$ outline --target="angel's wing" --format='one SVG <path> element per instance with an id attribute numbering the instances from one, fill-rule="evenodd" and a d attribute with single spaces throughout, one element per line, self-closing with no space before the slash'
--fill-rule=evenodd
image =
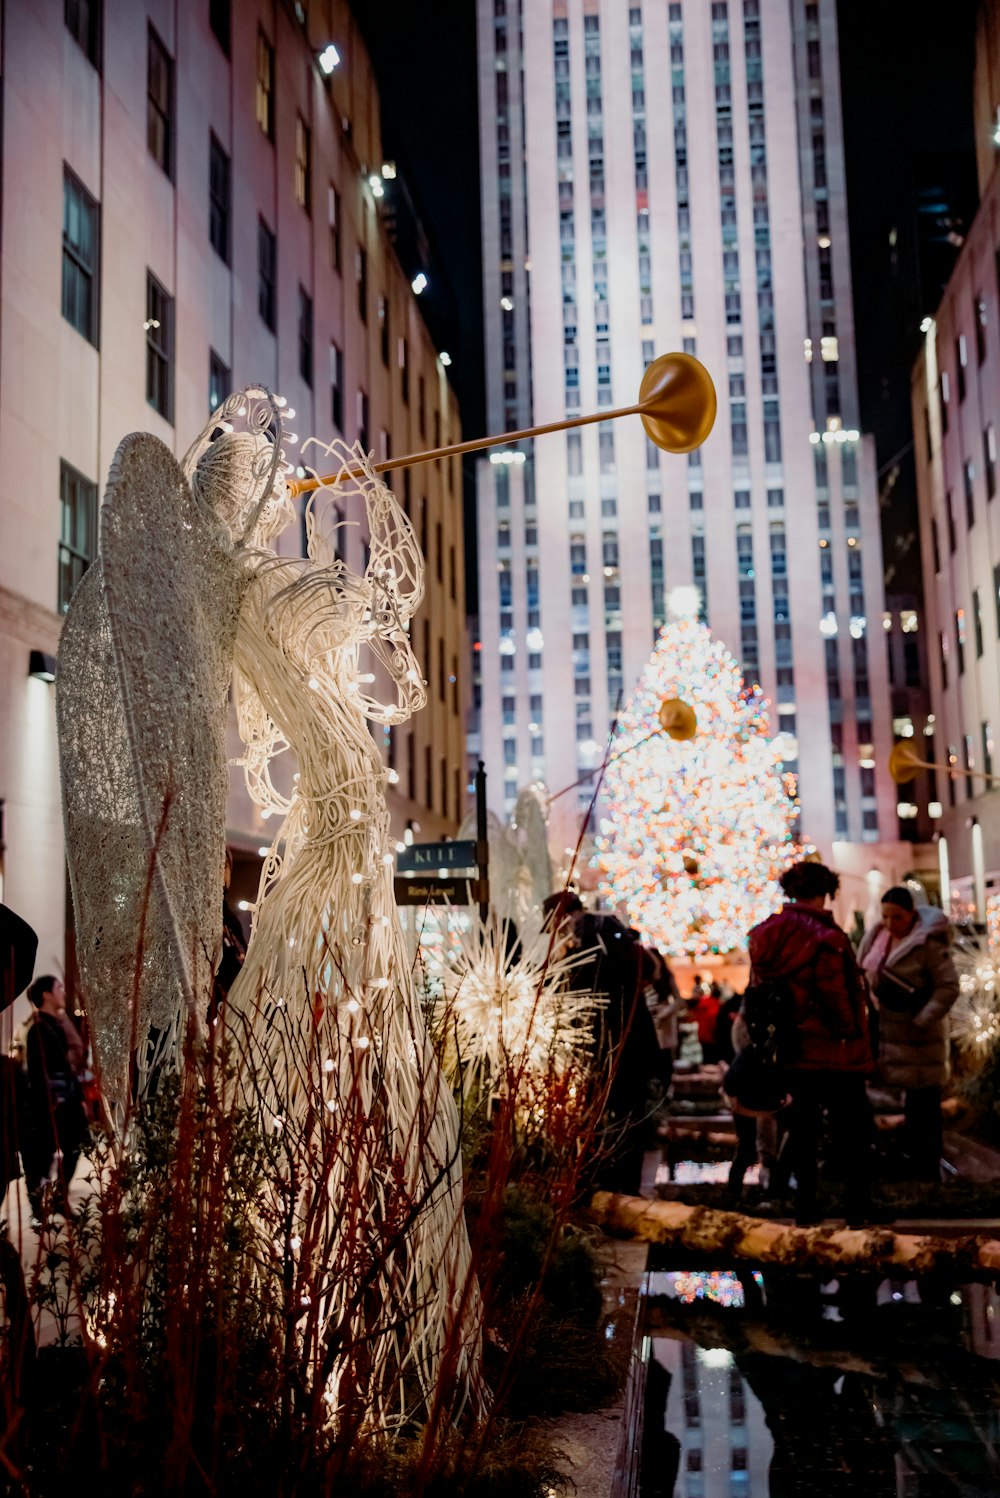
<path id="1" fill-rule="evenodd" d="M 239 608 L 248 575 L 235 561 L 229 537 L 208 505 L 194 497 L 177 461 L 161 441 L 149 434 L 133 434 L 122 441 L 113 460 L 101 513 L 99 558 L 72 599 L 60 646 L 57 704 L 66 828 L 81 974 L 103 1084 L 110 1103 L 122 1103 L 127 1095 L 129 1056 L 138 1047 L 140 1066 L 172 1045 L 183 1008 L 203 1016 L 221 941 L 227 778 L 225 747 L 226 706 Z"/>
<path id="2" fill-rule="evenodd" d="M 530 786 L 520 790 L 515 806 L 512 821 L 526 867 L 530 875 L 532 901 L 539 907 L 556 886 L 548 843 L 548 831 L 544 799 L 539 791 Z"/>

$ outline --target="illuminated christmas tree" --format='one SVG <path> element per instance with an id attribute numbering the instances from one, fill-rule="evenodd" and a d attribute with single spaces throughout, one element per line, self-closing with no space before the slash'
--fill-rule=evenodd
<path id="1" fill-rule="evenodd" d="M 781 899 L 777 876 L 804 851 L 793 842 L 794 776 L 781 774 L 781 760 L 790 750 L 770 737 L 766 703 L 757 685 L 747 686 L 731 653 L 697 618 L 697 589 L 675 589 L 669 600 L 671 616 L 619 720 L 603 787 L 603 814 L 596 846 L 602 894 L 611 906 L 625 905 L 630 920 L 646 942 L 671 955 L 693 957 L 738 948 L 750 928 L 777 908 Z M 677 731 L 668 705 L 674 698 L 693 709 L 697 725 L 693 736 L 683 741 L 664 732 L 663 718 Z"/>

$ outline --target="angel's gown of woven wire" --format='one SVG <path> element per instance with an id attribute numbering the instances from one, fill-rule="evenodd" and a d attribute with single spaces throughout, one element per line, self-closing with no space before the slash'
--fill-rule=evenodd
<path id="1" fill-rule="evenodd" d="M 398 1240 L 378 1271 L 375 1293 L 352 1305 L 357 1286 L 349 1272 L 329 1288 L 327 1316 L 345 1320 L 357 1338 L 371 1339 L 373 1359 L 402 1415 L 416 1388 L 425 1399 L 458 1326 L 471 1327 L 469 1246 L 463 1217 L 457 1110 L 431 1049 L 412 980 L 395 903 L 384 767 L 368 721 L 403 722 L 426 699 L 405 627 L 422 594 L 422 560 L 406 516 L 358 450 L 336 449 L 333 458 L 365 473 L 337 487 L 338 503 L 366 506 L 371 536 L 371 559 L 362 577 L 338 561 L 326 521 L 331 509 L 322 490 L 308 511 L 309 559 L 284 559 L 266 551 L 248 554 L 254 575 L 241 610 L 236 646 L 235 692 L 249 791 L 258 804 L 285 815 L 262 877 L 245 966 L 229 994 L 227 1024 L 236 1045 L 246 1050 L 265 1115 L 275 1130 L 294 1133 L 319 1112 L 328 1148 L 328 1259 L 346 1265 L 356 1243 L 383 1243 L 398 1228 Z M 378 704 L 359 684 L 362 645 L 381 663 L 395 699 Z M 479 1401 L 475 1330 L 459 1333 L 458 1381 Z M 270 777 L 270 761 L 287 746 L 299 768 L 290 800 L 280 796 Z M 382 1398 L 377 1371 L 369 1394 L 374 1405 Z"/>

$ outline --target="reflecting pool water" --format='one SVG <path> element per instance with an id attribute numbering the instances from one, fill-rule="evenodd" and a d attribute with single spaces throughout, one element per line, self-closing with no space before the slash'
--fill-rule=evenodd
<path id="1" fill-rule="evenodd" d="M 1000 1493 L 1000 1297 L 994 1287 L 853 1276 L 831 1281 L 789 1272 L 686 1268 L 662 1261 L 653 1264 L 645 1285 L 641 1324 L 645 1379 L 641 1457 L 634 1490 L 644 1498 L 872 1498 L 996 1498 Z"/>

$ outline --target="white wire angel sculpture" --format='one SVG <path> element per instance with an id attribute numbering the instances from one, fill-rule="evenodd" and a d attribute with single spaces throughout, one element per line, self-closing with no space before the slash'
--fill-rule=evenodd
<path id="1" fill-rule="evenodd" d="M 425 702 L 424 688 L 408 643 L 407 624 L 422 595 L 422 560 L 409 521 L 359 448 L 324 449 L 340 466 L 337 500 L 366 506 L 371 549 L 362 575 L 338 558 L 330 487 L 321 486 L 306 511 L 307 558 L 279 556 L 272 543 L 293 516 L 283 476 L 280 414 L 265 391 L 229 397 L 179 468 L 154 437 L 129 437 L 119 450 L 101 517 L 102 570 L 68 620 L 75 666 L 96 660 L 88 679 L 103 689 L 95 711 L 81 690 L 64 691 L 60 714 L 69 838 L 82 967 L 103 1081 L 122 1101 L 130 1046 L 163 1061 L 165 1035 L 176 1036 L 184 1006 L 204 1024 L 213 962 L 219 950 L 225 803 L 225 695 L 231 667 L 247 787 L 259 806 L 284 818 L 263 869 L 246 959 L 221 1018 L 240 1055 L 243 1100 L 263 1110 L 266 1127 L 318 1144 L 314 1172 L 324 1191 L 323 1232 L 311 1238 L 317 1298 L 339 1344 L 366 1347 L 371 1418 L 405 1417 L 431 1397 L 446 1360 L 455 1383 L 480 1407 L 476 1293 L 463 1214 L 457 1110 L 438 1068 L 413 989 L 394 900 L 384 768 L 367 723 L 400 723 Z M 169 534 L 167 572 L 139 579 L 159 592 L 147 614 L 133 588 L 123 608 L 113 585 L 122 559 L 158 543 L 161 529 Z M 142 958 L 131 1010 L 109 963 L 109 948 L 120 959 L 144 919 L 157 935 L 155 963 Z M 281 796 L 271 776 L 272 760 L 288 749 L 299 764 L 290 796 Z M 374 673 L 361 671 L 363 648 L 394 690 L 384 705 L 365 690 Z M 322 1371 L 331 1411 L 338 1409 L 339 1363 L 333 1355 Z M 122 877 L 87 886 L 111 848 Z M 101 740 L 115 748 L 115 778 L 107 781 L 97 764 Z M 357 1244 L 381 1242 L 382 1257 L 358 1266 Z M 104 553 L 123 512 L 126 541 Z"/>
<path id="2" fill-rule="evenodd" d="M 457 1113 L 434 1056 L 414 990 L 393 895 L 393 858 L 384 788 L 389 777 L 370 733 L 369 720 L 396 725 L 425 703 L 425 690 L 408 640 L 407 625 L 422 596 L 422 559 L 408 519 L 361 451 L 338 444 L 324 450 L 339 472 L 333 485 L 319 487 L 306 510 L 307 559 L 282 558 L 263 551 L 249 554 L 254 575 L 244 599 L 236 645 L 235 692 L 249 791 L 258 804 L 285 817 L 264 868 L 246 962 L 229 995 L 229 1022 L 253 1055 L 249 1074 L 261 1080 L 275 1128 L 286 1128 L 288 1111 L 308 1109 L 317 1060 L 329 1082 L 323 1103 L 334 1127 L 346 1115 L 371 1121 L 363 1146 L 333 1162 L 330 1200 L 340 1203 L 347 1181 L 363 1175 L 372 1236 L 399 1211 L 412 1216 L 403 1252 L 394 1254 L 379 1289 L 393 1304 L 407 1306 L 408 1326 L 386 1330 L 373 1360 L 410 1365 L 424 1384 L 455 1335 L 456 1307 L 471 1276 L 462 1212 Z M 364 574 L 353 573 L 337 555 L 334 492 L 339 505 L 365 505 L 371 546 Z M 270 777 L 271 760 L 287 746 L 300 766 L 290 798 L 280 796 Z M 377 664 L 395 699 L 384 703 L 365 690 L 375 675 L 361 665 Z M 339 1316 L 350 1318 L 348 1287 L 330 1289 Z"/>

